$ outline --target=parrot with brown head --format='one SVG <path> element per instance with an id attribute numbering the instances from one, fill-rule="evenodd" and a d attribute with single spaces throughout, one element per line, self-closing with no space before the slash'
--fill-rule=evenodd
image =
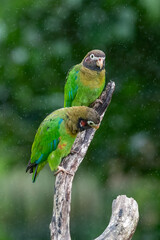
<path id="1" fill-rule="evenodd" d="M 79 106 L 88 106 L 92 103 L 99 97 L 103 90 L 105 85 L 105 54 L 103 51 L 99 50 L 91 50 L 93 51 L 88 52 L 80 64 L 75 65 L 69 72 L 67 76 L 67 80 L 65 85 L 64 94 L 64 107 Z"/>
<path id="2" fill-rule="evenodd" d="M 78 106 L 80 107 L 75 107 L 63 108 L 55 111 L 46 117 L 40 125 L 35 136 L 31 151 L 31 157 L 27 166 L 26 171 L 33 173 L 32 177 L 32 181 L 35 182 L 38 174 L 46 164 L 48 162 L 50 167 L 52 171 L 57 170 L 64 171 L 66 170 L 59 166 L 63 157 L 67 156 L 70 152 L 73 144 L 78 133 L 87 129 L 92 128 L 98 129 L 100 121 L 100 117 L 98 113 L 93 109 L 88 107 L 82 106 Z"/>

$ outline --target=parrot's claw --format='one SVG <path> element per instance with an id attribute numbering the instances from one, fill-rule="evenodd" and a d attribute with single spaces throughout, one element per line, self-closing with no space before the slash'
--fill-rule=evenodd
<path id="1" fill-rule="evenodd" d="M 73 174 L 69 172 L 62 167 L 58 166 L 58 170 L 54 173 L 55 177 L 59 172 L 67 173 L 66 174 L 73 176 Z"/>
<path id="2" fill-rule="evenodd" d="M 97 98 L 96 103 L 100 103 L 103 104 L 103 101 L 101 99 L 98 99 Z"/>
<path id="3" fill-rule="evenodd" d="M 93 106 L 97 103 L 103 104 L 103 101 L 102 100 L 98 98 L 99 99 L 97 99 L 92 103 L 91 103 L 89 107 L 93 108 Z"/>

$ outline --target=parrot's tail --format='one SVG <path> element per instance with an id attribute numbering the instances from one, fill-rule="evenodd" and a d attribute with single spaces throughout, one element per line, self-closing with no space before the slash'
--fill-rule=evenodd
<path id="1" fill-rule="evenodd" d="M 27 173 L 29 169 L 30 171 L 28 172 L 33 173 L 34 168 L 33 170 L 33 168 L 38 164 L 34 163 L 30 163 L 32 162 L 29 160 L 26 170 Z"/>
<path id="2" fill-rule="evenodd" d="M 34 163 L 31 163 L 29 159 L 29 162 L 27 166 L 26 171 L 27 173 L 29 170 L 29 173 L 33 173 L 32 182 L 34 183 L 36 179 L 37 174 L 38 164 Z"/>

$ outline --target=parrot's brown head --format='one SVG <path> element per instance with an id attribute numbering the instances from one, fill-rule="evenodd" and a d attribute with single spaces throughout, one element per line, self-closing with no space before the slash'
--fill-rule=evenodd
<path id="1" fill-rule="evenodd" d="M 93 109 L 85 106 L 77 106 L 73 107 L 65 108 L 67 111 L 67 120 L 66 122 L 68 130 L 73 134 L 77 134 L 79 132 L 83 131 L 87 129 L 92 128 L 98 129 L 100 122 L 100 117 L 98 113 Z"/>
<path id="2" fill-rule="evenodd" d="M 81 112 L 79 116 L 77 125 L 78 129 L 78 131 L 83 131 L 87 129 L 92 128 L 98 129 L 99 127 L 100 121 L 100 117 L 98 113 L 93 109 L 88 107 L 85 107 L 85 108 L 84 112 Z"/>
<path id="3" fill-rule="evenodd" d="M 105 67 L 105 53 L 103 51 L 99 50 L 93 50 L 89 52 L 85 57 L 82 62 L 83 66 L 91 70 L 98 71 L 102 71 Z"/>

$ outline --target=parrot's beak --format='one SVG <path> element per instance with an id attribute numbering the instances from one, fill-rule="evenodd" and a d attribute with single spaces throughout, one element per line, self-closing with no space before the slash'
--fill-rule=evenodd
<path id="1" fill-rule="evenodd" d="M 101 70 L 103 66 L 103 58 L 99 58 L 96 63 L 97 67 L 98 66 Z"/>
<path id="2" fill-rule="evenodd" d="M 98 129 L 100 125 L 98 124 L 96 125 L 94 125 L 93 128 L 95 128 L 97 130 Z"/>

